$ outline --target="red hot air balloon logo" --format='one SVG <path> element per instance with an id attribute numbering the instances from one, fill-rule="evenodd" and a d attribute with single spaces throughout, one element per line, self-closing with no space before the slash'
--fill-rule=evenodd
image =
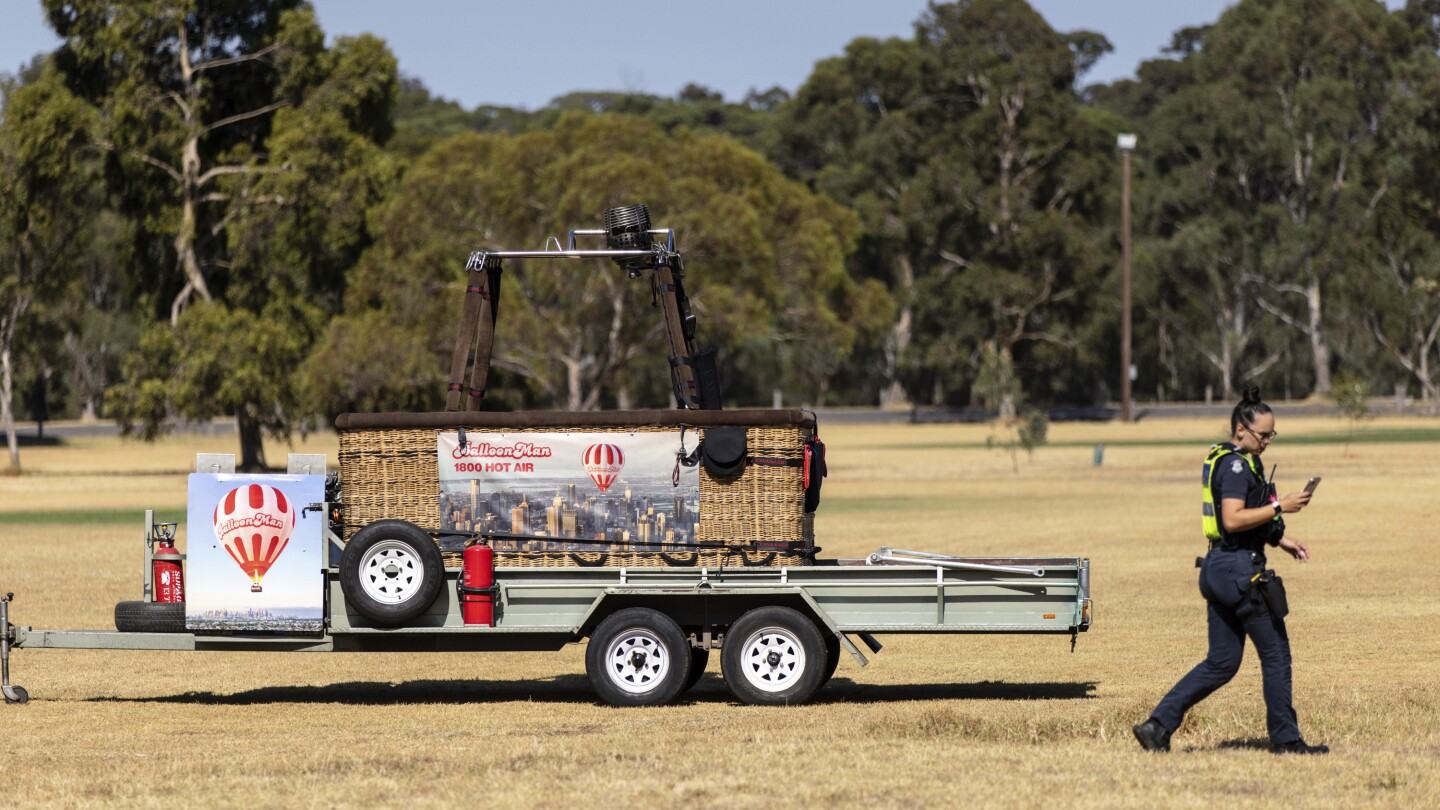
<path id="1" fill-rule="evenodd" d="M 234 561 L 252 581 L 251 592 L 262 592 L 261 580 L 287 546 L 296 522 L 295 508 L 278 488 L 261 484 L 248 484 L 233 489 L 223 497 L 213 513 L 214 529 L 217 539 Z"/>
<path id="2" fill-rule="evenodd" d="M 586 471 L 602 493 L 606 492 L 618 477 L 625 462 L 624 454 L 620 447 L 612 444 L 595 444 L 588 447 L 582 454 L 582 460 Z"/>

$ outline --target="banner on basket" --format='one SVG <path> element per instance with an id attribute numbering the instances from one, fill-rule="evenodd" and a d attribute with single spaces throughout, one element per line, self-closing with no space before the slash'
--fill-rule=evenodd
<path id="1" fill-rule="evenodd" d="M 509 533 L 542 539 L 496 540 L 496 551 L 662 550 L 694 542 L 699 521 L 699 468 L 676 464 L 682 445 L 682 431 L 634 432 L 497 433 L 468 431 L 462 448 L 458 431 L 437 435 L 441 530 Z M 689 433 L 690 448 L 700 437 Z"/>

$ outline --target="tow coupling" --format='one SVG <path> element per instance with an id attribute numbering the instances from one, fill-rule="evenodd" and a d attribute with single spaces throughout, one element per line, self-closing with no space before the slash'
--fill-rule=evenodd
<path id="1" fill-rule="evenodd" d="M 13 593 L 6 593 L 0 600 L 0 689 L 6 704 L 25 704 L 29 698 L 27 691 L 21 686 L 10 684 L 9 663 L 10 649 L 14 638 L 14 627 L 10 624 L 8 615 L 9 605 L 13 600 Z"/>

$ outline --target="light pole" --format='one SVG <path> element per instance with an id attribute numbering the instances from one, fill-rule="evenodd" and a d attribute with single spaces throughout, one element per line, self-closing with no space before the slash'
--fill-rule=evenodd
<path id="1" fill-rule="evenodd" d="M 1132 327 L 1131 305 L 1131 205 L 1130 198 L 1131 154 L 1137 144 L 1137 135 L 1123 132 L 1117 136 L 1117 145 L 1122 155 L 1122 279 L 1121 414 L 1122 422 L 1131 422 L 1131 385 L 1133 370 L 1131 359 Z"/>

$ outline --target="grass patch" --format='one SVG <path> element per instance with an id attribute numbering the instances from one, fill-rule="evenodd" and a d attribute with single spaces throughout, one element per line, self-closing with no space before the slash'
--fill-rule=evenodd
<path id="1" fill-rule="evenodd" d="M 821 508 L 828 514 L 858 514 L 902 510 L 909 511 L 917 506 L 932 507 L 936 505 L 938 499 L 927 497 L 915 497 L 893 496 L 882 498 L 870 498 L 862 499 L 837 495 L 822 498 Z"/>
<path id="2" fill-rule="evenodd" d="M 1326 445 L 1440 442 L 1440 428 L 1420 427 L 1383 427 L 1370 430 L 1358 430 L 1352 438 L 1342 429 L 1332 433 L 1281 434 L 1274 447 L 1294 445 Z M 1197 442 L 1191 437 L 1144 439 L 1111 439 L 1100 441 L 1049 441 L 1042 447 L 1055 448 L 1080 448 L 1103 444 L 1109 447 L 1159 448 L 1166 447 L 1195 447 Z M 918 449 L 996 449 L 982 441 L 937 443 L 918 446 L 913 444 L 877 445 L 874 449 L 892 451 L 912 451 Z M 1216 442 L 1224 437 L 1216 436 Z"/>
<path id="3" fill-rule="evenodd" d="M 48 510 L 0 511 L 0 526 L 95 526 L 123 524 L 138 527 L 143 526 L 144 509 L 54 509 Z M 155 522 L 177 522 L 183 524 L 186 518 L 184 506 L 156 511 Z"/>
<path id="4" fill-rule="evenodd" d="M 815 531 L 825 559 L 862 556 L 880 544 L 974 555 L 1083 555 L 1091 560 L 1097 622 L 1072 653 L 1066 636 L 892 634 L 863 670 L 847 657 L 811 706 L 749 707 L 729 696 L 715 652 L 700 683 L 672 706 L 631 710 L 600 705 L 585 677 L 585 645 L 548 652 L 306 654 L 19 649 L 10 673 L 32 696 L 28 707 L 0 706 L 7 798 L 14 806 L 453 806 L 490 794 L 517 808 L 624 803 L 645 806 L 767 808 L 778 804 L 835 807 L 1024 807 L 1062 803 L 1082 810 L 1185 807 L 1440 807 L 1440 637 L 1432 631 L 1440 609 L 1433 581 L 1434 467 L 1440 420 L 1381 420 L 1360 427 L 1350 453 L 1339 453 L 1345 430 L 1335 419 L 1282 418 L 1282 438 L 1265 456 L 1267 466 L 1327 478 L 1319 498 L 1288 522 L 1313 550 L 1307 565 L 1273 554 L 1290 593 L 1295 702 L 1307 740 L 1332 745 L 1331 756 L 1280 761 L 1267 752 L 1259 660 L 1248 650 L 1238 676 L 1188 714 L 1168 757 L 1144 753 L 1130 731 L 1206 652 L 1205 610 L 1190 562 L 1200 546 L 1195 473 L 1218 420 L 1152 420 L 1130 425 L 1056 425 L 1058 447 L 1126 446 L 1097 471 L 1073 450 L 1037 455 L 1016 474 L 1002 453 L 984 449 L 985 426 L 831 425 L 824 432 L 833 460 Z M 95 440 L 83 448 L 36 449 L 29 457 L 45 475 L 1 479 L 0 550 L 0 592 L 16 592 L 9 619 L 34 628 L 110 629 L 116 602 L 140 597 L 142 505 L 160 504 L 160 520 L 183 518 L 184 477 L 114 475 L 113 469 L 173 470 L 185 445 L 139 447 Z"/>

